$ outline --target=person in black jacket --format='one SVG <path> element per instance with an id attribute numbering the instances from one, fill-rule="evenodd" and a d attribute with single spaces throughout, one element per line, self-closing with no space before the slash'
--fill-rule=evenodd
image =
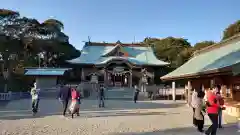
<path id="1" fill-rule="evenodd" d="M 63 84 L 62 83 L 58 96 L 59 100 L 62 102 L 63 108 L 63 116 L 65 116 L 67 108 L 68 108 L 68 103 L 71 96 L 71 92 L 70 88 L 66 86 Z"/>
<path id="2" fill-rule="evenodd" d="M 140 90 L 138 88 L 136 84 L 134 88 L 135 89 L 134 98 L 134 103 L 136 103 L 137 102 Z"/>
<path id="3" fill-rule="evenodd" d="M 99 100 L 98 98 L 99 102 L 99 108 L 104 107 L 105 107 L 104 102 L 105 97 L 104 90 L 105 92 L 105 87 L 102 85 L 100 85 L 100 88 L 98 94 L 98 96 Z"/>

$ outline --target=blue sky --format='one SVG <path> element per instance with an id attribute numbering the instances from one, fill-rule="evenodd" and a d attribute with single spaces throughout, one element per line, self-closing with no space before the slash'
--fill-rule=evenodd
<path id="1" fill-rule="evenodd" d="M 229 24 L 233 23 L 240 18 L 240 1 L 238 0 L 160 0 L 6 0 L 1 2 L 1 8 L 16 10 L 20 12 L 24 16 L 35 18 L 41 21 L 50 18 L 54 18 L 63 22 L 65 26 L 64 32 L 69 35 L 71 43 L 80 50 L 84 43 L 81 41 L 87 41 L 89 36 L 91 37 L 91 41 L 96 41 L 115 42 L 119 40 L 122 42 L 133 42 L 135 36 L 135 41 L 141 41 L 146 37 L 154 37 L 163 38 L 168 36 L 183 37 L 193 44 L 200 41 L 207 40 L 212 40 L 219 41 L 222 36 L 222 32 Z"/>

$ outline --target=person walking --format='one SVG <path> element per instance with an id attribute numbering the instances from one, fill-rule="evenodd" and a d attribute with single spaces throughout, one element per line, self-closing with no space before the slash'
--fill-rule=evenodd
<path id="1" fill-rule="evenodd" d="M 101 83 L 98 94 L 99 104 L 99 108 L 104 107 L 105 107 L 104 101 L 105 97 L 105 92 L 104 94 L 105 88 Z"/>
<path id="2" fill-rule="evenodd" d="M 68 103 L 71 96 L 71 92 L 70 88 L 66 86 L 63 84 L 62 84 L 60 88 L 59 95 L 58 93 L 58 98 L 62 104 L 63 106 L 63 116 L 65 116 L 67 108 L 68 108 Z"/>
<path id="3" fill-rule="evenodd" d="M 134 99 L 134 103 L 136 103 L 137 102 L 140 90 L 138 88 L 136 84 L 135 86 L 134 89 L 135 87 Z"/>
<path id="4" fill-rule="evenodd" d="M 197 96 L 196 103 L 196 107 L 194 113 L 194 115 L 195 123 L 199 132 L 203 132 L 204 122 L 204 117 L 203 113 L 204 109 L 203 111 L 204 106 L 203 104 L 203 100 L 205 93 L 202 91 L 198 91 Z"/>
<path id="5" fill-rule="evenodd" d="M 76 114 L 78 115 L 76 116 L 80 116 L 79 112 L 80 106 L 80 93 L 74 88 L 72 88 L 71 91 L 71 98 L 72 96 L 71 104 L 69 108 L 69 110 L 73 119 L 75 113 Z"/>
<path id="6" fill-rule="evenodd" d="M 208 94 L 208 99 L 206 103 L 207 107 L 207 112 L 210 119 L 212 123 L 210 127 L 206 130 L 205 134 L 208 135 L 216 135 L 218 126 L 218 115 L 219 107 L 220 107 L 217 100 L 217 96 L 214 91 L 217 89 L 217 86 L 215 86 L 214 89 L 211 89 L 211 93 Z"/>
<path id="7" fill-rule="evenodd" d="M 198 101 L 199 97 L 198 99 L 198 94 L 196 90 L 194 88 L 193 94 L 192 92 L 191 104 L 193 111 L 193 125 L 196 126 L 197 126 L 195 116 L 194 118 L 195 111 L 198 106 Z"/>
<path id="8" fill-rule="evenodd" d="M 36 84 L 36 83 L 35 81 L 33 88 L 31 90 L 32 104 L 32 112 L 34 116 L 38 111 L 39 99 L 39 89 L 37 89 Z"/>
<path id="9" fill-rule="evenodd" d="M 225 108 L 224 107 L 224 100 L 222 96 L 221 95 L 221 86 L 219 85 L 217 85 L 216 90 L 217 99 L 220 106 L 219 108 L 218 115 L 218 128 L 223 128 L 222 125 L 222 112 Z"/>

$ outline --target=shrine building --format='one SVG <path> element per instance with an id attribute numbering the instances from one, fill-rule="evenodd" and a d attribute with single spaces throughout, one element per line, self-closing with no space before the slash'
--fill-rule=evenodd
<path id="1" fill-rule="evenodd" d="M 76 75 L 77 71 L 81 77 L 81 82 L 103 83 L 107 87 L 132 87 L 133 85 L 150 84 L 154 83 L 154 72 L 153 68 L 160 68 L 168 65 L 169 63 L 157 59 L 151 47 L 140 44 L 124 44 L 118 41 L 117 43 L 104 43 L 90 42 L 86 42 L 81 52 L 81 56 L 77 58 L 67 61 L 73 65 L 77 67 L 73 69 L 75 70 Z"/>
<path id="2" fill-rule="evenodd" d="M 221 86 L 222 95 L 225 99 L 226 105 L 227 106 L 226 111 L 230 114 L 234 116 L 240 117 L 240 34 L 239 34 L 215 44 L 202 49 L 195 52 L 191 59 L 181 66 L 175 70 L 164 76 L 160 79 L 167 81 L 172 81 L 173 98 L 176 92 L 175 85 L 175 81 L 180 80 L 187 80 L 186 84 L 188 92 L 187 91 L 188 99 L 188 103 L 192 102 L 191 101 L 191 94 L 193 89 L 200 90 L 208 90 L 216 84 Z"/>

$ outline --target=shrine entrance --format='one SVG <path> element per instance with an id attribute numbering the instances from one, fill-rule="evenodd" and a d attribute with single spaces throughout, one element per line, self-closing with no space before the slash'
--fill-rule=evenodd
<path id="1" fill-rule="evenodd" d="M 114 61 L 110 63 L 109 63 L 107 67 L 105 68 L 106 80 L 105 82 L 108 87 L 131 87 L 132 85 L 132 74 L 131 65 L 122 61 Z"/>

